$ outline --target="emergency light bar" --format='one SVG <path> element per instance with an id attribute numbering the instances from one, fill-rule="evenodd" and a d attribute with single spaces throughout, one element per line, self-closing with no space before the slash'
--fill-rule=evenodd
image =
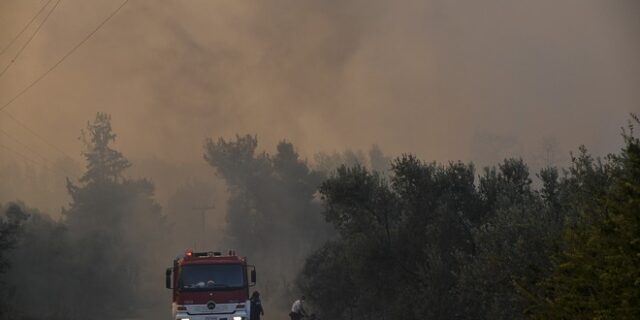
<path id="1" fill-rule="evenodd" d="M 191 250 L 187 250 L 185 254 L 185 258 L 202 257 L 218 257 L 222 256 L 222 253 L 218 251 L 212 252 L 194 252 Z M 228 252 L 228 256 L 236 256 L 236 254 L 235 250 L 229 250 Z"/>

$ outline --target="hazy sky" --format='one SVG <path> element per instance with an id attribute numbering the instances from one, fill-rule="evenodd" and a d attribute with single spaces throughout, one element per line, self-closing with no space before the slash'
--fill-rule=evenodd
<path id="1" fill-rule="evenodd" d="M 6 110 L 69 154 L 79 156 L 79 131 L 98 110 L 110 113 L 120 140 L 118 145 L 129 157 L 156 157 L 181 161 L 201 158 L 203 138 L 255 133 L 268 151 L 282 138 L 293 142 L 306 157 L 318 151 L 340 151 L 347 147 L 366 148 L 376 142 L 388 153 L 412 152 L 427 160 L 474 159 L 485 149 L 472 146 L 491 137 L 507 141 L 526 156 L 542 150 L 542 140 L 552 138 L 561 150 L 571 150 L 584 143 L 597 152 L 613 151 L 619 145 L 619 132 L 629 112 L 640 112 L 640 7 L 636 1 L 541 0 L 519 1 L 496 0 L 442 1 L 327 0 L 323 1 L 268 0 L 130 0 L 120 13 L 41 82 Z M 114 0 L 62 0 L 35 38 L 5 74 L 0 77 L 0 104 L 4 103 L 63 56 L 122 2 Z M 46 0 L 0 0 L 0 50 L 14 37 Z M 1 112 L 0 127 L 47 157 L 59 156 Z M 0 58 L 0 68 L 5 66 L 37 24 Z M 3 134 L 0 142 L 21 149 Z"/>

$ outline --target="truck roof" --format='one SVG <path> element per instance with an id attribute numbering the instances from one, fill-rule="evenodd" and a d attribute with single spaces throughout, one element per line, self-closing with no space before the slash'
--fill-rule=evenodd
<path id="1" fill-rule="evenodd" d="M 228 254 L 224 255 L 220 252 L 195 252 L 188 250 L 184 255 L 176 258 L 176 262 L 182 265 L 201 264 L 224 264 L 245 263 L 247 258 L 237 256 L 233 250 L 229 250 Z"/>

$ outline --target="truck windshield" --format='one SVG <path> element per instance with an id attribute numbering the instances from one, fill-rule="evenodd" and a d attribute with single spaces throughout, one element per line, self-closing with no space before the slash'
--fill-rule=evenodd
<path id="1" fill-rule="evenodd" d="M 191 291 L 210 290 L 230 288 L 241 288 L 244 284 L 244 273 L 242 265 L 187 265 L 182 267 L 180 274 L 179 285 L 182 290 Z"/>

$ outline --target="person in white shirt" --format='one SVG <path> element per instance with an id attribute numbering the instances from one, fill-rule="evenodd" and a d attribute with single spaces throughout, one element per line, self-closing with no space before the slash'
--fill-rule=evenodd
<path id="1" fill-rule="evenodd" d="M 303 303 L 305 300 L 305 296 L 302 296 L 300 299 L 295 301 L 292 306 L 291 311 L 289 315 L 290 315 L 291 320 L 299 320 L 307 316 L 305 309 L 304 311 Z"/>

